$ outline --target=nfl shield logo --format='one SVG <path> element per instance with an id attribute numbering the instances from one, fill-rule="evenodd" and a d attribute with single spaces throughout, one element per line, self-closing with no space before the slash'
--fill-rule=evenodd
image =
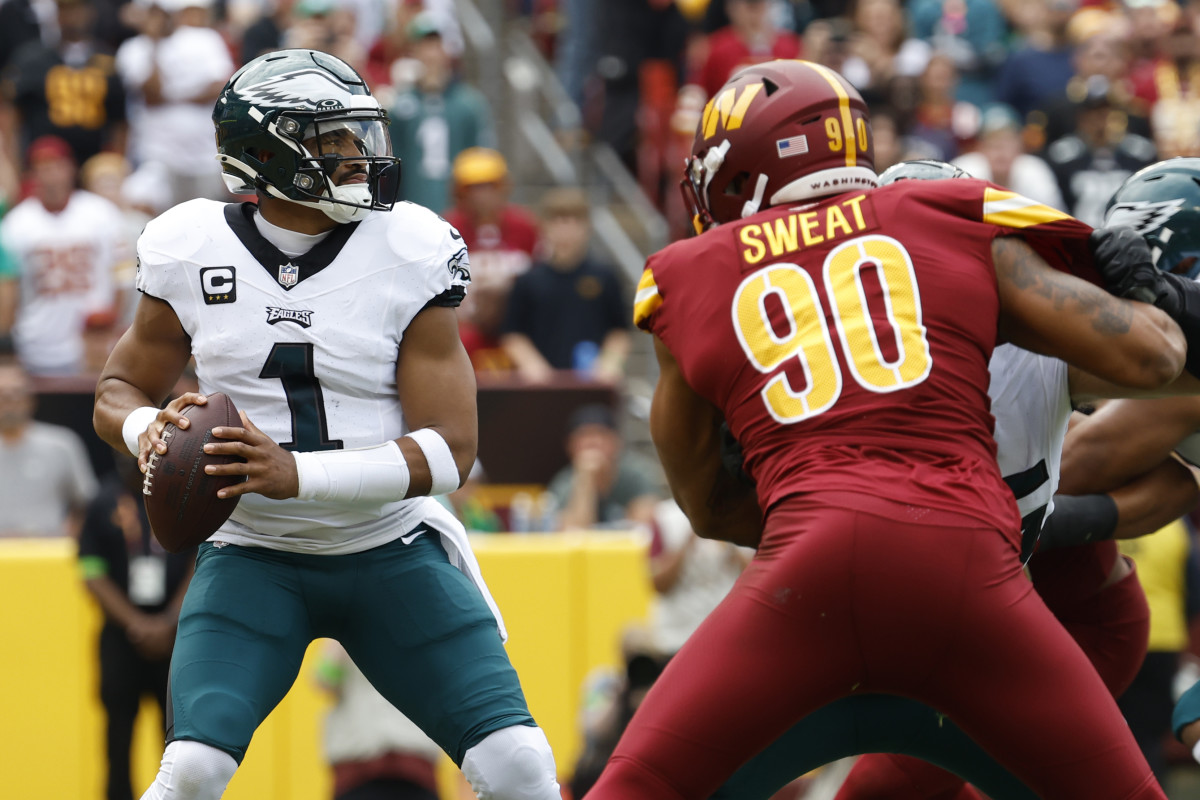
<path id="1" fill-rule="evenodd" d="M 278 282 L 285 287 L 289 287 L 293 286 L 297 283 L 299 270 L 295 265 L 289 263 L 279 266 Z"/>

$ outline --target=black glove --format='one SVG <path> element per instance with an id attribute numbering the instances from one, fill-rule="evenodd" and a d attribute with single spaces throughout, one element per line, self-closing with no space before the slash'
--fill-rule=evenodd
<path id="1" fill-rule="evenodd" d="M 1179 324 L 1188 342 L 1186 368 L 1193 376 L 1200 377 L 1200 284 L 1190 278 L 1161 271 L 1154 265 L 1152 252 L 1144 238 L 1130 227 L 1108 227 L 1094 230 L 1089 238 L 1089 245 L 1099 271 L 1106 280 L 1110 292 L 1118 296 L 1150 303 L 1163 311 Z"/>
<path id="2" fill-rule="evenodd" d="M 1089 246 L 1098 269 L 1104 278 L 1110 292 L 1117 296 L 1155 304 L 1159 295 L 1165 291 L 1161 277 L 1164 273 L 1155 266 L 1151 249 L 1145 239 L 1132 228 L 1122 226 L 1095 229 L 1089 236 Z"/>

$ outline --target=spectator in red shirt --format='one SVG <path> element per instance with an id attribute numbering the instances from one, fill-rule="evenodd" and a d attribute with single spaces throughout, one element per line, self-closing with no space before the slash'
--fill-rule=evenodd
<path id="1" fill-rule="evenodd" d="M 708 41 L 708 54 L 698 74 L 694 75 L 691 82 L 703 87 L 706 97 L 711 97 L 735 71 L 743 67 L 775 59 L 795 59 L 801 56 L 801 42 L 794 33 L 776 28 L 771 19 L 768 0 L 724 0 L 731 24 L 714 32 Z"/>
<path id="2" fill-rule="evenodd" d="M 538 235 L 538 225 L 532 214 L 509 200 L 511 187 L 506 161 L 498 151 L 474 146 L 463 151 L 454 160 L 451 170 L 456 204 L 444 216 L 460 232 L 469 251 L 472 286 L 460 310 L 460 333 L 477 371 L 508 369 L 509 365 L 496 338 L 503 318 L 508 293 L 516 277 L 529 269 Z"/>

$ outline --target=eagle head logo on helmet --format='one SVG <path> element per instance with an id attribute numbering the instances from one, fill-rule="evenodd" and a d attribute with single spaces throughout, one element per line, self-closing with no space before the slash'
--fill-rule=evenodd
<path id="1" fill-rule="evenodd" d="M 765 208 L 876 186 L 876 176 L 873 167 L 873 142 L 867 106 L 855 88 L 835 71 L 815 63 L 796 60 L 777 60 L 741 69 L 711 98 L 703 110 L 681 186 L 697 231 L 752 215 Z"/>
<path id="2" fill-rule="evenodd" d="M 387 114 L 356 71 L 342 60 L 319 51 L 294 49 L 267 53 L 248 62 L 231 77 L 220 94 L 213 111 L 218 156 L 227 188 L 235 194 L 255 192 L 319 209 L 337 223 L 360 221 L 369 211 L 391 209 L 399 187 L 399 160 L 392 155 Z M 346 180 L 345 175 L 365 172 L 365 180 Z"/>
<path id="3" fill-rule="evenodd" d="M 1126 226 L 1134 228 L 1149 243 L 1158 269 L 1195 278 L 1200 274 L 1200 157 L 1175 157 L 1146 167 L 1127 178 L 1110 199 L 1105 220 L 1105 226 Z"/>

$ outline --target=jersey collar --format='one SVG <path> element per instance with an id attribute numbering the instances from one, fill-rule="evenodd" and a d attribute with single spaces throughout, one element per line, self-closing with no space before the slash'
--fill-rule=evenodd
<path id="1" fill-rule="evenodd" d="M 294 258 L 287 256 L 276 247 L 259 232 L 253 220 L 255 205 L 249 202 L 226 204 L 224 211 L 226 222 L 240 241 L 250 253 L 283 289 L 289 290 L 305 279 L 319 272 L 335 260 L 359 223 L 355 222 L 338 225 L 329 235 L 306 253 Z"/>

